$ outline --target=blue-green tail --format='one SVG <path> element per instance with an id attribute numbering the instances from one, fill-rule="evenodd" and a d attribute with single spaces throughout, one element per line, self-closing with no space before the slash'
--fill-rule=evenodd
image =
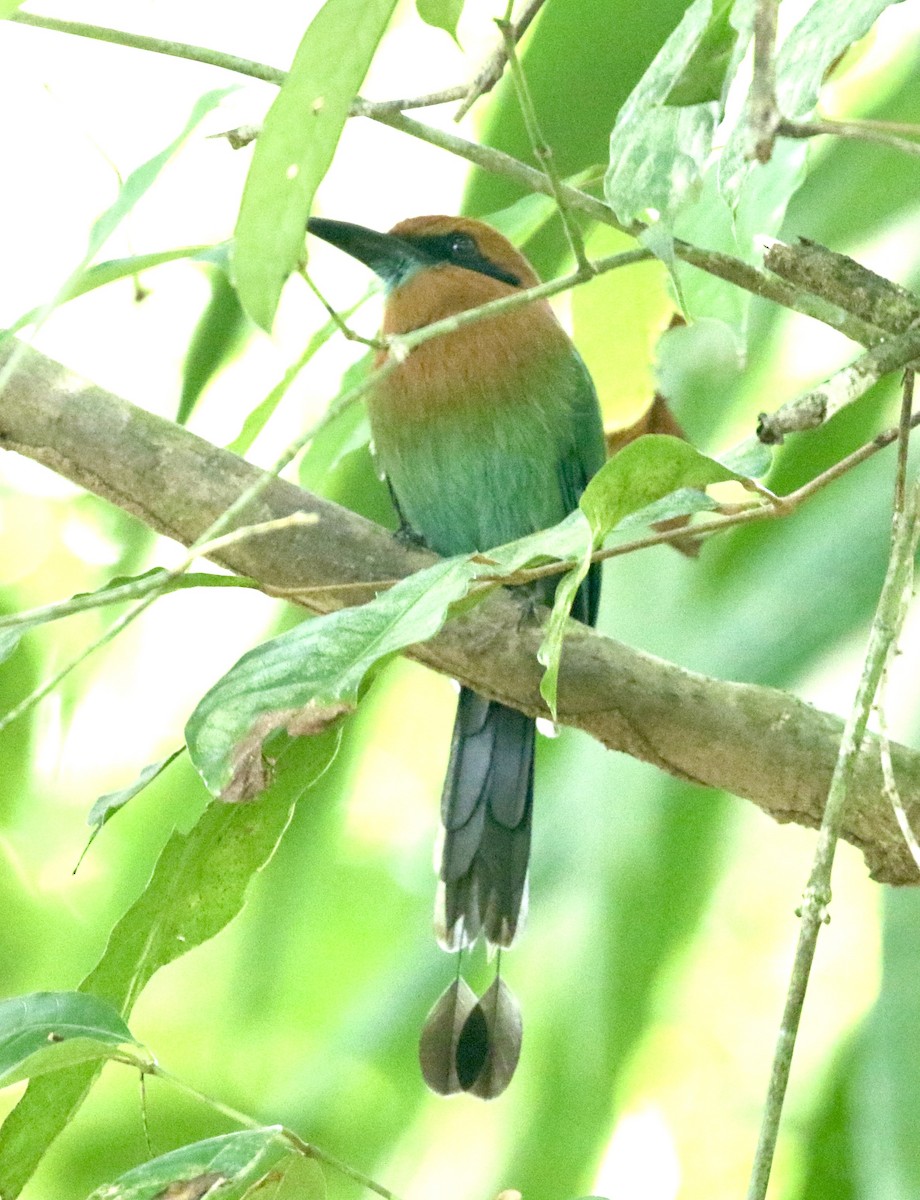
<path id="1" fill-rule="evenodd" d="M 510 946 L 526 912 L 527 876 L 531 837 L 535 720 L 498 702 L 486 700 L 466 687 L 461 689 L 449 764 L 442 799 L 442 818 L 445 829 L 436 920 L 439 941 L 448 950 L 458 950 L 473 943 L 481 932 L 492 945 Z"/>

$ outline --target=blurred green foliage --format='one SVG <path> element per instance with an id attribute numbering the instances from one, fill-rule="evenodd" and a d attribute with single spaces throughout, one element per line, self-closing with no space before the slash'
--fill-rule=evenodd
<path id="1" fill-rule="evenodd" d="M 592 1191 L 661 1200 L 743 1194 L 812 842 L 797 828 L 774 826 L 739 802 L 666 778 L 568 732 L 539 746 L 532 908 L 526 938 L 502 965 L 525 1009 L 524 1055 L 513 1088 L 495 1104 L 431 1099 L 420 1081 L 415 1044 L 425 1012 L 454 971 L 431 938 L 432 847 L 453 702 L 450 685 L 400 661 L 382 670 L 355 715 L 323 743 L 287 748 L 275 792 L 251 810 L 210 808 L 189 763 L 180 759 L 106 825 L 74 879 L 70 874 L 88 835 L 85 819 L 97 795 L 127 785 L 142 765 L 170 750 L 194 702 L 253 642 L 302 616 L 228 590 L 176 596 L 71 676 L 53 698 L 0 733 L 0 995 L 74 987 L 87 975 L 96 994 L 135 1003 L 129 1026 L 174 1073 L 266 1124 L 282 1123 L 405 1196 L 493 1196 L 503 1187 L 518 1187 L 528 1200 L 562 1200 Z M 601 629 L 700 672 L 788 687 L 844 712 L 886 563 L 893 463 L 891 450 L 834 484 L 791 518 L 723 535 L 692 562 L 662 547 L 616 560 L 606 568 Z M 772 1194 L 790 1200 L 904 1200 L 917 1194 L 917 896 L 877 893 L 855 852 L 841 850 L 833 913 L 816 969 Z M 521 55 L 545 134 L 563 175 L 603 164 L 615 115 L 687 7 L 682 1 L 637 7 L 607 0 L 548 3 Z M 703 451 L 720 451 L 746 435 L 757 418 L 832 370 L 851 352 L 806 322 L 754 301 L 745 363 L 714 321 L 664 335 L 657 374 L 680 421 Z M 139 571 L 169 552 L 130 517 L 11 469 L 0 481 L 3 613 L 99 586 L 114 574 Z M 780 236 L 815 238 L 910 285 L 920 264 L 915 159 L 879 145 L 828 139 L 810 149 L 807 181 L 790 202 Z M 214 268 L 207 291 L 176 322 L 185 368 L 166 407 L 218 442 L 227 441 L 282 374 L 244 318 L 224 272 Z M 147 1157 L 135 1079 L 110 1065 L 22 1194 L 29 1200 L 77 1200 Z M 897 7 L 878 34 L 877 58 L 842 63 L 830 82 L 844 111 L 883 120 L 918 120 L 917 30 Z M 302 483 L 387 524 L 393 516 L 366 445 L 366 419 L 355 405 L 326 425 L 301 463 Z M 629 326 L 629 369 L 615 370 L 623 332 L 609 314 L 629 310 L 636 276 L 624 270 L 585 290 L 575 305 L 575 335 L 614 366 L 604 372 L 605 412 L 626 413 L 650 378 L 634 351 L 653 338 Z M 769 485 L 788 492 L 893 421 L 896 383 L 886 380 L 819 431 L 780 448 Z M 85 1074 L 35 1091 L 17 1111 L 21 1087 L 2 1094 L 0 1187 L 10 1197 L 87 1082 Z M 104 611 L 29 635 L 0 671 L 3 713 L 106 626 Z M 228 1131 L 225 1118 L 151 1080 L 146 1103 L 154 1154 Z M 507 80 L 483 104 L 482 140 L 529 160 L 532 154 Z M 477 215 L 506 208 L 520 193 L 504 179 L 472 172 L 463 206 Z M 545 275 L 567 265 L 559 223 L 539 224 L 526 249 Z M 292 371 L 269 408 L 275 421 L 289 396 L 316 416 L 308 375 L 325 352 L 319 336 L 307 371 Z M 168 900 L 207 917 L 205 938 L 168 922 Z M 915 688 L 894 689 L 899 729 L 917 731 Z M 661 329 L 664 291 L 657 277 L 645 324 Z M 330 1196 L 359 1196 L 359 1184 L 327 1171 Z M 108 931 L 146 911 L 148 916 L 106 947 Z M 143 387 L 143 359 L 117 385 Z M 472 955 L 471 982 L 488 978 L 487 965 Z M 184 264 L 181 278 L 191 291 L 201 272 Z M 376 200 L 362 177 L 366 221 Z M 327 320 L 317 308 L 303 342 Z M 192 228 L 176 244 L 206 244 Z"/>

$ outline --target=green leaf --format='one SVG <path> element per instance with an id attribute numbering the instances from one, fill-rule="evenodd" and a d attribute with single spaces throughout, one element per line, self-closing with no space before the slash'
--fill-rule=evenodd
<path id="1" fill-rule="evenodd" d="M 660 261 L 651 260 L 633 265 L 627 270 L 612 270 L 597 276 L 571 293 L 571 311 L 575 341 L 594 381 L 604 417 L 605 426 L 630 426 L 648 409 L 656 390 L 654 367 L 656 345 L 674 313 L 675 305 L 668 288 L 667 271 Z M 591 258 L 604 256 L 634 247 L 634 239 L 608 226 L 598 226 L 587 239 L 586 248 Z"/>
<path id="2" fill-rule="evenodd" d="M 25 631 L 25 628 L 13 628 L 9 629 L 0 629 L 0 663 L 2 663 L 12 656 L 18 646 Z"/>
<path id="3" fill-rule="evenodd" d="M 128 1044 L 139 1045 L 118 1012 L 103 1000 L 76 992 L 37 992 L 0 1001 L 0 1088 L 24 1079 L 60 1070 L 72 1065 L 111 1057 Z"/>
<path id="4" fill-rule="evenodd" d="M 780 45 L 776 58 L 776 90 L 778 106 L 785 117 L 795 120 L 809 115 L 817 103 L 821 87 L 827 72 L 835 61 L 855 42 L 865 36 L 884 11 L 899 0 L 849 0 L 844 6 L 833 0 L 816 0 Z"/>
<path id="5" fill-rule="evenodd" d="M 189 833 L 174 832 L 159 857 L 147 887 L 112 930 L 103 958 L 80 986 L 80 992 L 105 999 L 127 1016 L 152 974 L 219 933 L 242 908 L 250 880 L 269 861 L 289 823 L 295 801 L 326 768 L 338 742 L 332 737 L 301 741 L 287 749 L 275 782 L 257 806 L 209 805 Z M 7 1200 L 15 1200 L 52 1142 L 79 1109 L 99 1070 L 90 1063 L 30 1081 L 27 1091 L 0 1128 L 0 1194 Z"/>
<path id="6" fill-rule="evenodd" d="M 719 506 L 717 502 L 705 493 L 689 488 L 679 488 L 667 496 L 644 507 L 626 516 L 619 522 L 618 529 L 622 530 L 632 527 L 647 526 L 700 512 L 716 510 Z"/>
<path id="7" fill-rule="evenodd" d="M 263 742 L 282 727 L 293 736 L 320 732 L 356 705 L 362 682 L 371 666 L 415 643 L 428 639 L 442 626 L 449 604 L 465 595 L 475 570 L 466 557 L 448 559 L 403 580 L 371 603 L 307 621 L 247 653 L 201 700 L 186 725 L 186 739 L 194 766 L 211 792 L 230 800 L 249 799 L 265 786 L 261 758 Z"/>
<path id="8" fill-rule="evenodd" d="M 718 456 L 718 460 L 722 465 L 746 478 L 759 479 L 768 474 L 773 462 L 773 451 L 756 437 L 752 436 Z"/>
<path id="9" fill-rule="evenodd" d="M 327 1190 L 324 1172 L 318 1162 L 298 1154 L 289 1156 L 249 1188 L 242 1200 L 326 1200 Z"/>
<path id="10" fill-rule="evenodd" d="M 445 30 L 456 43 L 457 41 L 456 29 L 463 9 L 464 0 L 416 0 L 416 8 L 421 19 L 431 26 Z"/>
<path id="11" fill-rule="evenodd" d="M 715 0 L 708 24 L 694 51 L 664 100 L 665 105 L 687 106 L 714 101 L 722 103 L 727 82 L 734 72 L 736 49 L 740 34 L 730 21 L 735 0 Z"/>
<path id="12" fill-rule="evenodd" d="M 0 19 L 4 19 L 8 17 L 18 9 L 24 0 L 0 0 Z"/>
<path id="13" fill-rule="evenodd" d="M 171 1195 L 183 1200 L 200 1200 L 204 1197 L 220 1196 L 227 1188 L 247 1181 L 281 1145 L 281 1126 L 271 1126 L 258 1129 L 244 1130 L 190 1144 L 149 1161 L 95 1190 L 88 1200 L 167 1200 Z"/>
<path id="14" fill-rule="evenodd" d="M 91 841 L 111 817 L 162 773 L 186 749 L 182 746 L 167 756 L 142 768 L 137 777 L 131 784 L 117 791 L 105 794 L 98 798 L 88 814 L 87 822 L 93 829 Z"/>
<path id="15" fill-rule="evenodd" d="M 182 389 L 176 415 L 176 422 L 185 425 L 209 383 L 237 352 L 252 328 L 240 304 L 238 293 L 231 283 L 226 271 L 222 269 L 208 271 L 210 278 L 210 296 L 191 337 L 183 364 Z"/>
<path id="16" fill-rule="evenodd" d="M 699 501 L 683 495 L 673 509 L 652 508 L 673 493 L 690 491 L 697 494 L 711 483 L 733 481 L 749 484 L 750 478 L 703 454 L 681 439 L 664 435 L 645 435 L 628 444 L 603 466 L 591 480 L 580 500 L 580 514 L 585 518 L 580 531 L 581 545 L 576 566 L 564 576 L 557 587 L 552 613 L 538 652 L 538 659 L 545 668 L 540 691 L 554 717 L 556 713 L 558 673 L 566 625 L 575 596 L 591 565 L 591 555 L 611 531 L 628 517 L 642 513 L 644 520 L 659 520 L 707 506 L 705 499 Z"/>
<path id="17" fill-rule="evenodd" d="M 604 465 L 589 483 L 580 501 L 580 507 L 587 517 L 596 540 L 600 542 L 627 516 L 682 488 L 700 490 L 713 483 L 735 481 L 750 485 L 750 479 L 715 459 L 705 455 L 683 440 L 665 435 L 645 435 L 630 443 Z"/>
<path id="18" fill-rule="evenodd" d="M 784 117 L 794 120 L 808 116 L 816 106 L 824 77 L 833 63 L 851 45 L 865 35 L 884 10 L 897 0 L 862 0 L 842 5 L 833 0 L 816 0 L 779 45 L 776 57 L 776 93 L 778 108 Z M 804 180 L 808 148 L 805 142 L 799 144 L 779 139 L 769 164 L 759 164 L 748 159 L 750 131 L 743 115 L 728 137 L 719 167 L 719 187 L 735 215 L 740 217 L 746 229 L 771 236 L 779 227 L 788 201 Z"/>
<path id="19" fill-rule="evenodd" d="M 460 556 L 444 560 L 405 579 L 363 606 L 341 610 L 306 622 L 248 652 L 203 696 L 186 725 L 186 740 L 192 761 L 210 792 L 232 802 L 253 798 L 266 784 L 261 749 L 268 738 L 281 729 L 293 736 L 310 736 L 323 731 L 355 707 L 369 669 L 414 644 L 430 639 L 441 628 L 452 606 L 464 600 L 472 583 L 482 576 L 510 574 L 539 561 L 575 559 L 590 536 L 583 514 L 578 510 L 556 526 L 475 557 Z"/>
<path id="20" fill-rule="evenodd" d="M 236 454 L 244 455 L 261 432 L 300 373 L 314 355 L 339 329 L 339 324 L 330 319 L 320 330 L 313 334 L 302 354 L 284 373 L 282 378 L 247 416 L 240 432 L 227 448 Z M 355 312 L 378 290 L 373 286 L 356 302 L 340 313 L 346 320 Z M 326 419 L 330 419 L 334 414 L 334 403 L 327 414 Z"/>
<path id="21" fill-rule="evenodd" d="M 583 557 L 578 565 L 563 576 L 557 585 L 552 612 L 537 654 L 538 661 L 545 669 L 540 684 L 540 692 L 555 720 L 557 714 L 558 678 L 565 630 L 576 595 L 590 568 L 590 557 L 594 547 L 589 528 L 585 527 L 587 535 Z"/>
<path id="22" fill-rule="evenodd" d="M 109 260 L 92 266 L 75 276 L 56 300 L 59 305 L 111 283 L 136 276 L 146 270 L 175 261 L 188 260 L 204 262 L 215 262 L 229 243 L 213 245 L 200 245 Z M 42 308 L 34 308 L 16 320 L 7 332 L 15 333 L 40 318 Z"/>
<path id="23" fill-rule="evenodd" d="M 304 34 L 285 82 L 268 113 L 255 149 L 245 186 L 237 225 L 234 263 L 236 282 L 243 306 L 257 324 L 269 332 L 284 283 L 303 256 L 306 225 L 315 191 L 329 167 L 348 113 L 395 6 L 395 0 L 327 0 Z"/>
<path id="24" fill-rule="evenodd" d="M 712 0 L 694 0 L 676 30 L 672 33 L 620 111 L 610 137 L 610 163 L 605 179 L 605 199 L 624 224 L 652 219 L 669 229 L 681 207 L 699 192 L 703 172 L 711 150 L 713 133 L 719 116 L 719 104 L 711 102 L 681 107 L 666 104 L 670 91 L 689 66 L 707 30 L 712 13 Z"/>
<path id="25" fill-rule="evenodd" d="M 855 1156 L 861 1195 L 873 1200 L 889 1197 L 908 1198 L 920 1194 L 920 1160 L 916 1154 L 920 1131 L 920 1046 L 916 1034 L 920 1013 L 917 985 L 917 930 L 920 917 L 920 893 L 911 887 L 884 891 L 882 967 L 882 980 L 878 999 L 868 1017 L 864 1031 L 863 1055 L 852 1100 L 854 1107 Z"/>
<path id="26" fill-rule="evenodd" d="M 124 181 L 115 202 L 97 219 L 91 230 L 85 264 L 90 262 L 122 221 L 148 191 L 164 168 L 186 141 L 204 117 L 218 106 L 225 97 L 239 89 L 235 86 L 211 91 L 200 97 L 195 104 L 184 128 L 168 146 L 132 172 Z"/>

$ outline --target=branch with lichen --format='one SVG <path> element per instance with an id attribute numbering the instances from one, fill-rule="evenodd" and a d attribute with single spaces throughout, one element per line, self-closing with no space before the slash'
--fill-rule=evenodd
<path id="1" fill-rule="evenodd" d="M 348 601 L 340 585 L 375 579 L 399 579 L 434 561 L 429 553 L 400 545 L 382 528 L 266 473 L 182 428 L 142 410 L 90 384 L 31 349 L 0 399 L 0 447 L 26 455 L 130 512 L 157 531 L 189 546 L 232 507 L 248 525 L 281 518 L 299 510 L 315 516 L 316 522 L 228 545 L 214 557 L 224 566 L 250 578 L 269 595 L 305 589 L 303 604 L 314 612 L 334 611 Z M 559 720 L 682 779 L 725 790 L 752 801 L 777 820 L 819 825 L 841 735 L 842 722 L 782 691 L 703 676 L 632 649 L 575 624 L 566 639 L 558 706 Z M 433 640 L 413 648 L 412 657 L 492 698 L 533 715 L 545 715 L 536 652 L 543 632 L 536 625 L 521 624 L 519 604 L 501 588 L 475 609 L 449 622 Z M 862 849 L 874 878 L 893 883 L 916 883 L 920 877 L 886 797 L 877 743 L 871 738 L 858 758 L 842 836 Z M 920 819 L 920 753 L 894 744 L 890 749 L 905 809 L 914 824 Z M 11 351 L 11 341 L 0 348 L 0 366 Z M 240 512 L 240 496 L 252 497 Z"/>

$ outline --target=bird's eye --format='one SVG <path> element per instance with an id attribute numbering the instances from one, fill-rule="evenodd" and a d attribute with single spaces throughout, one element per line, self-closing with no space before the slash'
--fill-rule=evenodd
<path id="1" fill-rule="evenodd" d="M 462 233 L 457 233 L 450 236 L 449 245 L 449 250 L 452 256 L 459 257 L 467 257 L 476 253 L 476 244 L 473 238 L 469 235 Z"/>

